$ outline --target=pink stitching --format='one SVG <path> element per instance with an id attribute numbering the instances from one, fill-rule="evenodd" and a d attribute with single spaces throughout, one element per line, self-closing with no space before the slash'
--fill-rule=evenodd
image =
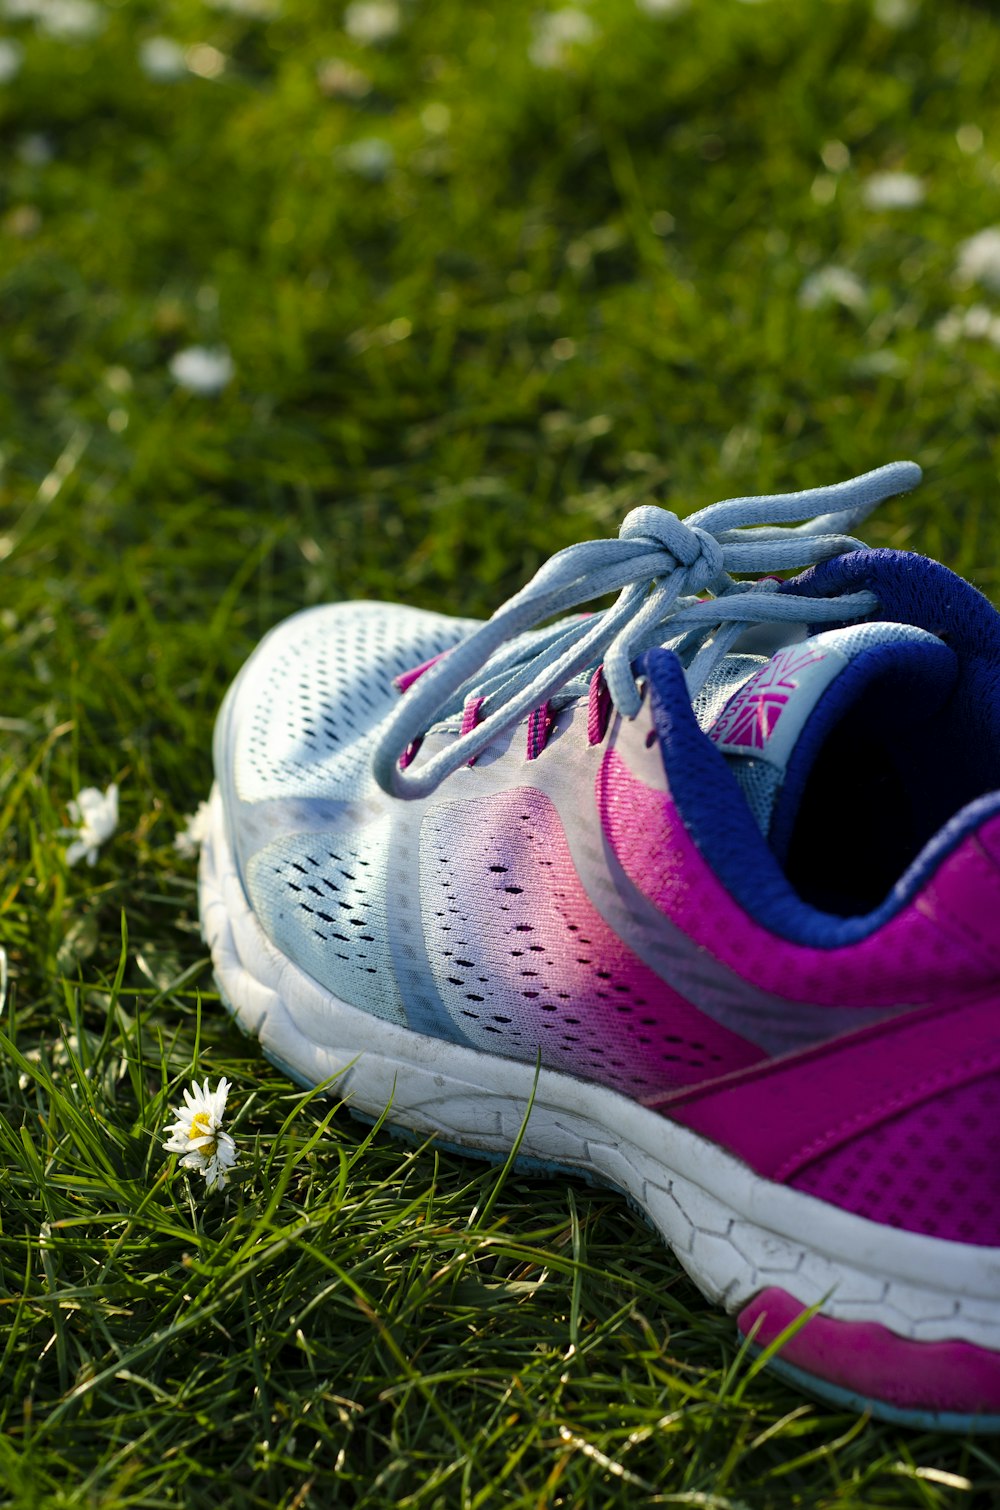
<path id="1" fill-rule="evenodd" d="M 477 697 L 470 696 L 464 706 L 460 731 L 460 735 L 464 736 L 472 732 L 481 721 L 481 711 L 485 700 L 483 696 Z M 475 765 L 476 757 L 472 756 L 466 764 L 470 767 Z"/>
<path id="2" fill-rule="evenodd" d="M 527 727 L 527 748 L 526 759 L 535 760 L 545 748 L 554 722 L 554 718 L 547 700 L 529 716 Z"/>
<path id="3" fill-rule="evenodd" d="M 605 736 L 610 718 L 612 706 L 611 698 L 603 676 L 603 666 L 598 666 L 593 675 L 590 683 L 588 702 L 587 731 L 588 745 L 593 746 L 601 743 Z"/>

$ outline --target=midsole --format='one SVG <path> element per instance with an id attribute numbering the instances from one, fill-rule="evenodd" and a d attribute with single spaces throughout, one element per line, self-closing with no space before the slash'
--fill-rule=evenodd
<path id="1" fill-rule="evenodd" d="M 879 1321 L 898 1335 L 924 1341 L 959 1339 L 1000 1350 L 1000 1252 L 888 1228 L 761 1177 L 720 1146 L 602 1085 L 423 1035 L 341 1002 L 271 945 L 249 905 L 226 838 L 221 798 L 213 793 L 209 835 L 203 845 L 200 882 L 203 925 L 223 993 L 241 1025 L 260 1038 L 263 1050 L 308 1084 L 337 1079 L 333 1090 L 358 1110 L 377 1117 L 388 1107 L 391 1122 L 481 1152 L 507 1154 L 531 1109 L 520 1152 L 546 1164 L 592 1174 L 630 1195 L 646 1212 L 703 1292 L 734 1312 L 769 1284 L 839 1320 Z"/>

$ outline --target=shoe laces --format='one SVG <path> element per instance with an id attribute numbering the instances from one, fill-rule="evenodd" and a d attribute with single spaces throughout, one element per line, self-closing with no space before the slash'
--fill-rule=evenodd
<path id="1" fill-rule="evenodd" d="M 861 591 L 818 599 L 783 591 L 773 572 L 800 569 L 864 547 L 847 532 L 887 498 L 914 488 L 923 476 L 916 463 L 900 461 L 834 485 L 792 493 L 723 499 L 683 519 L 661 507 L 643 504 L 627 513 L 616 538 L 583 542 L 558 551 L 494 615 L 415 678 L 380 731 L 373 757 L 374 776 L 388 794 L 411 799 L 429 796 L 447 776 L 476 758 L 494 738 L 547 705 L 552 710 L 586 692 L 586 675 L 600 665 L 611 703 L 623 717 L 634 718 L 644 696 L 633 667 L 637 656 L 657 645 L 673 650 L 681 660 L 692 700 L 717 664 L 747 629 L 760 624 L 840 623 L 869 616 L 878 606 L 874 593 Z M 430 728 L 462 718 L 460 735 L 416 765 L 406 759 Z M 609 608 L 537 625 L 614 592 L 620 594 Z M 737 582 L 734 572 L 757 580 Z"/>

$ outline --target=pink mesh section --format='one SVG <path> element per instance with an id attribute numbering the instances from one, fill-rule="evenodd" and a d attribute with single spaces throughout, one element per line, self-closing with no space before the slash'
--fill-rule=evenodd
<path id="1" fill-rule="evenodd" d="M 955 1093 L 989 1078 L 1000 1082 L 1000 995 L 992 992 L 976 1002 L 903 1012 L 867 1029 L 836 1036 L 803 1052 L 774 1059 L 716 1083 L 681 1091 L 650 1103 L 670 1118 L 727 1147 L 769 1180 L 791 1183 L 806 1170 L 922 1109 L 945 1103 Z"/>
<path id="2" fill-rule="evenodd" d="M 951 939 L 956 946 L 962 945 L 991 964 L 994 980 L 1000 970 L 1000 932 L 996 925 L 1000 910 L 1000 865 L 993 860 L 981 841 L 998 832 L 998 821 L 986 824 L 979 835 L 971 835 L 956 848 L 924 888 L 913 904 L 918 911 Z"/>
<path id="3" fill-rule="evenodd" d="M 557 811 L 549 798 L 535 789 L 520 789 L 467 803 L 450 804 L 424 820 L 421 886 L 428 956 L 445 1004 L 469 1039 L 487 1049 L 532 1062 L 540 1049 L 543 1063 L 611 1086 L 635 1096 L 691 1085 L 762 1060 L 762 1050 L 709 1019 L 644 965 L 600 916 L 580 883 Z"/>
<path id="4" fill-rule="evenodd" d="M 613 750 L 606 754 L 597 778 L 597 799 L 606 836 L 628 876 L 677 926 L 743 978 L 772 993 L 821 1005 L 883 1006 L 955 999 L 995 981 L 1000 960 L 1000 937 L 994 921 L 1000 913 L 1000 869 L 985 845 L 1000 843 L 1000 818 L 985 826 L 979 838 L 970 837 L 948 856 L 919 896 L 872 936 L 836 949 L 821 949 L 785 941 L 751 919 L 726 891 L 695 846 L 671 798 L 641 783 Z"/>
<path id="5" fill-rule="evenodd" d="M 899 1337 L 879 1323 L 843 1321 L 817 1314 L 809 1319 L 781 1348 L 779 1358 L 815 1377 L 872 1400 L 915 1411 L 967 1415 L 994 1414 L 1000 1411 L 1000 1355 L 962 1340 L 922 1342 Z M 779 1287 L 762 1291 L 738 1316 L 738 1329 L 746 1336 L 757 1322 L 754 1340 L 762 1348 L 776 1339 L 806 1308 Z"/>
<path id="6" fill-rule="evenodd" d="M 985 1246 L 1000 1246 L 1000 1075 L 994 1074 L 944 1093 L 812 1163 L 790 1182 L 797 1188 L 856 1214 L 908 1231 Z"/>

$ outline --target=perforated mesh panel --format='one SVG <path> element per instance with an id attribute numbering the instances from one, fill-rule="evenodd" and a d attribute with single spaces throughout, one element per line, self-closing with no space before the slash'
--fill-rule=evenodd
<path id="1" fill-rule="evenodd" d="M 762 761 L 743 758 L 729 758 L 728 762 L 742 789 L 754 819 L 763 834 L 768 834 L 777 796 L 782 784 L 783 774 L 781 770 Z"/>
<path id="2" fill-rule="evenodd" d="M 315 795 L 328 798 L 357 797 L 370 780 L 370 733 L 399 700 L 392 679 L 455 644 L 471 627 L 469 622 L 420 611 L 366 603 L 347 603 L 289 621 L 270 644 L 265 642 L 253 692 L 254 710 L 241 733 L 235 757 L 236 790 L 244 800 Z"/>
<path id="3" fill-rule="evenodd" d="M 732 654 L 725 657 L 711 672 L 701 690 L 693 701 L 692 706 L 697 722 L 706 732 L 718 718 L 728 701 L 751 676 L 767 663 L 767 658 L 762 656 Z"/>
<path id="4" fill-rule="evenodd" d="M 383 819 L 353 833 L 296 835 L 281 840 L 254 856 L 248 871 L 248 887 L 264 928 L 274 943 L 340 1000 L 398 1023 L 405 1020 L 392 967 L 385 896 L 386 892 L 389 819 Z"/>
<path id="5" fill-rule="evenodd" d="M 600 917 L 581 887 L 555 809 L 540 792 L 524 789 L 479 802 L 449 804 L 427 816 L 423 822 L 420 889 L 428 957 L 444 1005 L 465 1037 L 481 1048 L 531 1061 L 541 1049 L 543 1064 L 572 1071 L 636 1095 L 687 1084 L 757 1060 L 761 1051 L 709 1020 L 644 966 Z"/>
<path id="6" fill-rule="evenodd" d="M 838 630 L 825 632 L 822 639 L 827 640 L 841 653 L 851 657 L 884 644 L 908 641 L 919 642 L 934 641 L 936 637 L 916 626 L 882 622 L 868 622 L 852 625 Z"/>
<path id="7" fill-rule="evenodd" d="M 942 1094 L 809 1165 L 793 1182 L 798 1188 L 855 1213 L 910 1231 L 980 1245 L 1000 1245 L 1000 1077 L 992 1075 Z"/>

